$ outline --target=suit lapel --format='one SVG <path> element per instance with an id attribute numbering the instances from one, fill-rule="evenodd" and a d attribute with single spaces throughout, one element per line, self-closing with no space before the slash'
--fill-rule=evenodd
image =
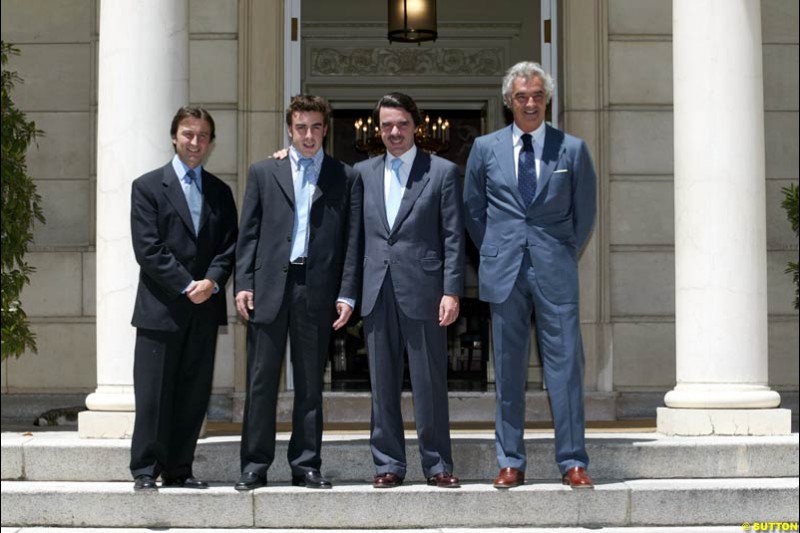
<path id="1" fill-rule="evenodd" d="M 542 155 L 540 161 L 540 166 L 535 195 L 531 205 L 533 205 L 547 185 L 559 160 L 563 146 L 564 133 L 548 125 L 546 125 L 545 141 Z"/>
<path id="2" fill-rule="evenodd" d="M 396 231 L 410 212 L 414 204 L 430 179 L 429 172 L 431 159 L 429 154 L 418 148 L 409 176 L 404 193 L 392 230 L 392 232 Z"/>
<path id="3" fill-rule="evenodd" d="M 212 190 L 211 180 L 207 172 L 203 169 L 202 176 L 202 186 L 203 196 L 202 194 L 203 202 L 201 212 L 199 225 L 197 233 L 200 234 L 200 232 L 207 221 L 213 208 L 212 207 L 213 199 L 215 196 Z"/>
<path id="4" fill-rule="evenodd" d="M 500 168 L 501 179 L 505 180 L 507 185 L 518 202 L 524 210 L 525 204 L 519 191 L 514 163 L 514 150 L 512 132 L 512 126 L 509 126 L 498 132 L 493 149 L 494 154 Z"/>
<path id="5" fill-rule="evenodd" d="M 312 205 L 327 192 L 333 184 L 332 181 L 332 166 L 331 168 L 332 160 L 326 155 L 324 155 L 317 183 L 314 189 L 312 200 Z"/>
<path id="6" fill-rule="evenodd" d="M 372 158 L 367 163 L 371 166 L 369 170 L 369 177 L 365 175 L 363 179 L 365 190 L 365 198 L 370 198 L 370 204 L 378 206 L 379 216 L 387 235 L 391 231 L 386 214 L 384 173 L 385 163 L 385 155 Z"/>
<path id="7" fill-rule="evenodd" d="M 171 163 L 164 166 L 164 176 L 162 180 L 165 195 L 193 237 L 195 237 L 195 230 L 184 191 L 176 174 Z"/>
<path id="8" fill-rule="evenodd" d="M 282 191 L 286 197 L 291 207 L 294 209 L 295 201 L 293 179 L 291 168 L 291 161 L 289 156 L 281 160 L 275 160 L 273 176 Z"/>

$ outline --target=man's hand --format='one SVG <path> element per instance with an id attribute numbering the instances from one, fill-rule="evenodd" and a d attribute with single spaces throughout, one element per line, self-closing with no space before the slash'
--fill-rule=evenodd
<path id="1" fill-rule="evenodd" d="M 439 325 L 443 327 L 450 325 L 458 318 L 459 310 L 459 299 L 457 296 L 443 295 L 439 308 Z"/>
<path id="2" fill-rule="evenodd" d="M 338 330 L 345 326 L 349 320 L 352 314 L 353 310 L 349 305 L 343 302 L 337 302 L 336 307 L 338 318 L 333 324 L 333 329 Z"/>
<path id="3" fill-rule="evenodd" d="M 235 303 L 237 311 L 245 321 L 249 320 L 249 311 L 253 311 L 254 307 L 253 292 L 248 290 L 243 290 L 238 292 L 235 298 Z"/>
<path id="4" fill-rule="evenodd" d="M 186 296 L 195 304 L 201 304 L 210 298 L 213 293 L 215 286 L 213 281 L 204 278 L 203 280 L 195 281 L 186 292 Z"/>
<path id="5" fill-rule="evenodd" d="M 288 156 L 289 150 L 286 148 L 277 151 L 273 153 L 271 157 L 278 160 L 282 160 Z"/>

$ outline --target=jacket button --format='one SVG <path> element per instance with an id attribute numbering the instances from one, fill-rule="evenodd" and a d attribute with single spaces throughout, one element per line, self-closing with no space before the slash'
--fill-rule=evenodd
<path id="1" fill-rule="evenodd" d="M 389 238 L 391 239 L 388 239 L 388 243 L 390 246 L 394 244 L 397 241 L 393 238 Z"/>
<path id="2" fill-rule="evenodd" d="M 288 272 L 288 266 L 283 266 L 282 269 L 283 272 Z"/>
<path id="3" fill-rule="evenodd" d="M 291 242 L 292 239 L 291 236 L 287 236 L 287 238 L 286 238 L 288 242 Z"/>
<path id="4" fill-rule="evenodd" d="M 385 259 L 383 262 L 384 265 L 388 265 L 389 263 L 389 261 Z"/>

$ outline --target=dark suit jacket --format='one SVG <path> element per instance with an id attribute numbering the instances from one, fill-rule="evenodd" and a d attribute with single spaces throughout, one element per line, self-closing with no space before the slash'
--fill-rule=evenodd
<path id="1" fill-rule="evenodd" d="M 385 156 L 380 156 L 358 163 L 355 167 L 361 174 L 364 185 L 364 258 L 362 314 L 367 315 L 372 312 L 386 273 L 390 269 L 396 298 L 404 314 L 414 319 L 438 319 L 439 304 L 443 295 L 461 296 L 463 291 L 464 265 L 464 232 L 462 210 L 461 180 L 456 165 L 446 160 L 426 153 L 418 148 L 393 228 L 389 228 L 386 216 L 384 189 Z"/>
<path id="2" fill-rule="evenodd" d="M 216 176 L 204 170 L 202 176 L 203 200 L 200 229 L 196 236 L 185 195 L 170 162 L 163 167 L 150 172 L 136 179 L 132 184 L 131 223 L 132 242 L 136 259 L 140 266 L 139 282 L 132 323 L 134 327 L 175 332 L 194 305 L 182 292 L 192 281 L 206 278 L 216 282 L 221 290 L 202 304 L 212 306 L 217 325 L 227 324 L 225 285 L 232 272 L 237 231 L 236 208 L 230 188 Z"/>
<path id="3" fill-rule="evenodd" d="M 597 179 L 587 145 L 580 139 L 547 125 L 540 171 L 535 196 L 531 204 L 526 207 L 519 192 L 515 173 L 511 126 L 476 139 L 470 152 L 465 181 L 466 226 L 480 253 L 479 281 L 481 300 L 500 304 L 508 298 L 517 277 L 525 250 L 529 250 L 539 285 L 548 299 L 555 303 L 572 303 L 578 301 L 578 256 L 590 236 L 596 213 Z"/>
<path id="4" fill-rule="evenodd" d="M 290 157 L 281 160 L 269 159 L 253 164 L 249 170 L 247 185 L 241 213 L 241 230 L 237 244 L 235 291 L 250 290 L 254 292 L 254 310 L 251 314 L 251 322 L 268 325 L 275 319 L 283 300 L 291 249 L 292 232 L 294 223 L 294 193 Z M 359 221 L 361 214 L 362 190 L 355 171 L 349 166 L 325 154 L 309 214 L 308 261 L 306 267 L 306 279 L 308 294 L 313 296 L 307 303 L 311 320 L 330 321 L 335 314 L 335 302 L 338 297 L 357 299 L 360 275 L 359 254 Z"/>

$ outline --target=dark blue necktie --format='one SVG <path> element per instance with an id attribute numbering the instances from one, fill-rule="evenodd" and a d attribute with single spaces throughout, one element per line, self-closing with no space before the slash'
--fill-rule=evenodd
<path id="1" fill-rule="evenodd" d="M 537 181 L 534 149 L 532 143 L 532 136 L 526 133 L 521 136 L 523 143 L 523 147 L 519 154 L 518 171 L 518 188 L 522 197 L 526 207 L 530 205 L 536 193 L 536 181 Z"/>

